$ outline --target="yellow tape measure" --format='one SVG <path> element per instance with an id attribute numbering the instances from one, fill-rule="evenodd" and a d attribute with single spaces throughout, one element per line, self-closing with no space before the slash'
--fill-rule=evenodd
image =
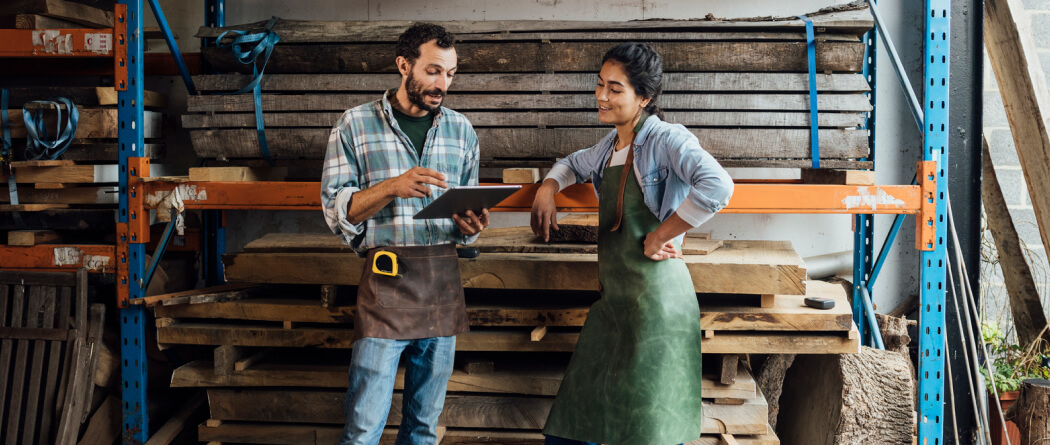
<path id="1" fill-rule="evenodd" d="M 386 251 L 377 251 L 373 257 L 372 269 L 375 274 L 397 277 L 400 276 L 399 272 L 397 255 L 392 252 Z"/>

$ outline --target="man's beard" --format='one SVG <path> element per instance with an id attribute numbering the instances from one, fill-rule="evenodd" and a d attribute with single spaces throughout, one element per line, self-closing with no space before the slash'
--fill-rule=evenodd
<path id="1" fill-rule="evenodd" d="M 439 109 L 442 104 L 435 105 L 430 105 L 426 100 L 426 95 L 432 95 L 442 97 L 442 103 L 445 92 L 435 88 L 433 89 L 425 90 L 422 84 L 414 78 L 414 73 L 410 72 L 407 79 L 406 86 L 406 90 L 409 101 L 416 106 L 429 112 L 433 112 Z"/>

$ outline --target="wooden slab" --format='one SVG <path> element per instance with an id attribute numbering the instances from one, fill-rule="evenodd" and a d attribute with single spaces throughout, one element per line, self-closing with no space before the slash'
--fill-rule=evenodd
<path id="1" fill-rule="evenodd" d="M 92 165 L 66 165 L 62 166 L 30 167 L 15 167 L 14 172 L 17 183 L 60 183 L 64 184 L 75 183 L 91 183 L 95 182 L 95 174 L 96 166 Z"/>
<path id="2" fill-rule="evenodd" d="M 226 345 L 261 347 L 310 347 L 348 349 L 353 345 L 353 330 L 348 328 L 328 328 L 306 327 L 287 329 L 273 326 L 178 322 L 170 326 L 157 327 L 158 342 L 166 344 Z M 745 332 L 724 331 L 704 339 L 703 350 L 704 354 L 723 354 L 727 353 L 748 354 L 752 353 L 773 354 L 835 354 L 858 353 L 859 347 L 855 326 L 848 332 Z M 531 328 L 520 331 L 515 330 L 483 331 L 476 330 L 457 336 L 457 351 L 570 352 L 574 350 L 579 334 L 567 332 L 549 332 L 541 341 L 533 342 L 530 337 Z"/>
<path id="3" fill-rule="evenodd" d="M 18 192 L 18 199 L 20 204 L 88 204 L 109 205 L 118 204 L 119 199 L 118 188 L 114 186 L 88 186 L 90 187 L 32 188 L 19 187 Z M 10 203 L 10 197 L 7 187 L 0 187 L 0 203 Z M 54 183 L 37 182 L 38 185 Z M 20 175 L 16 174 L 16 178 L 21 182 Z"/>
<path id="4" fill-rule="evenodd" d="M 742 305 L 735 296 L 703 296 L 701 304 L 701 324 L 705 330 L 723 331 L 848 331 L 852 329 L 852 312 L 846 295 L 841 285 L 820 281 L 807 281 L 806 295 L 775 295 L 773 307 L 766 308 Z M 803 300 L 807 297 L 818 297 L 832 299 L 836 303 L 834 308 L 827 310 L 814 309 L 805 305 Z"/>
<path id="5" fill-rule="evenodd" d="M 862 185 L 866 186 L 875 184 L 875 171 L 869 170 L 847 170 L 825 169 L 801 169 L 801 179 L 803 183 L 810 184 L 854 185 Z"/>
<path id="6" fill-rule="evenodd" d="M 335 426 L 217 421 L 215 425 L 203 424 L 198 427 L 198 440 L 205 441 L 236 443 L 251 443 L 273 445 L 320 445 L 336 443 L 342 432 L 342 428 Z M 543 445 L 545 438 L 539 431 L 528 432 L 491 430 L 447 429 L 440 444 L 447 445 L 492 443 L 503 445 Z M 733 435 L 738 445 L 779 445 L 780 441 L 771 429 L 766 435 Z M 726 444 L 719 435 L 705 435 L 695 441 L 687 442 L 686 445 L 721 445 Z M 398 431 L 394 428 L 386 428 L 380 440 L 380 445 L 393 445 Z"/>
<path id="7" fill-rule="evenodd" d="M 78 123 L 75 135 L 76 139 L 118 138 L 119 121 L 116 108 L 94 108 L 78 107 Z M 154 111 L 144 111 L 142 122 L 145 138 L 157 138 L 162 137 L 162 114 Z M 26 131 L 21 109 L 9 110 L 11 120 L 10 129 L 12 138 L 26 138 Z M 46 110 L 44 114 L 44 122 L 53 134 L 56 123 L 56 116 L 54 110 Z M 64 109 L 62 118 L 65 119 L 66 114 Z"/>
<path id="8" fill-rule="evenodd" d="M 809 112 L 787 111 L 667 111 L 664 117 L 665 121 L 692 127 L 784 127 L 809 128 L 811 118 Z M 566 127 L 595 127 L 602 126 L 594 112 L 586 111 L 523 111 L 514 113 L 491 111 L 466 111 L 462 112 L 475 128 L 523 126 Z M 262 119 L 266 128 L 283 128 L 300 127 L 330 128 L 338 123 L 342 112 L 314 112 L 284 113 L 267 111 Z M 236 113 L 232 114 L 187 114 L 182 116 L 183 128 L 255 128 L 256 124 L 254 113 Z M 864 113 L 850 112 L 821 112 L 818 117 L 818 125 L 822 128 L 857 128 L 865 123 Z"/>
<path id="9" fill-rule="evenodd" d="M 578 150 L 593 145 L 613 130 L 605 128 L 476 128 L 483 158 L 552 159 L 564 157 Z M 766 158 L 809 159 L 811 149 L 809 131 L 804 129 L 728 128 L 689 129 L 697 136 L 701 145 L 717 159 L 745 159 Z M 253 158 L 261 155 L 255 130 L 241 129 L 190 130 L 190 135 L 196 154 L 201 157 Z M 319 159 L 323 158 L 331 128 L 277 128 L 267 131 L 267 140 L 272 157 L 283 159 Z M 821 159 L 862 158 L 868 156 L 869 150 L 867 136 L 863 131 L 836 129 L 819 130 L 822 143 Z"/>
<path id="10" fill-rule="evenodd" d="M 804 294 L 806 274 L 803 262 L 788 241 L 756 241 L 726 240 L 721 248 L 707 255 L 688 255 L 684 259 L 692 275 L 695 290 L 699 293 Z M 223 256 L 227 280 L 258 283 L 357 285 L 364 261 L 332 235 L 271 234 L 264 238 L 269 243 L 276 240 L 303 247 L 288 248 L 298 252 L 282 253 L 254 253 L 253 248 L 265 244 L 253 242 L 245 246 L 245 252 Z M 475 259 L 460 259 L 461 280 L 466 288 L 597 290 L 597 254 L 548 254 L 485 253 Z"/>
<path id="11" fill-rule="evenodd" d="M 314 364 L 264 363 L 249 369 L 218 376 L 213 365 L 206 361 L 195 361 L 177 368 L 172 374 L 171 387 L 297 387 L 320 388 L 346 388 L 348 363 Z M 516 394 L 546 396 L 555 396 L 564 375 L 565 364 L 533 362 L 529 363 L 501 364 L 491 373 L 471 374 L 458 369 L 454 370 L 448 384 L 449 392 Z M 738 373 L 737 381 L 729 385 L 718 383 L 716 374 L 704 375 L 702 389 L 704 398 L 750 399 L 755 397 L 757 389 L 755 381 L 742 365 Z M 399 368 L 394 390 L 404 390 L 404 368 Z"/>
<path id="12" fill-rule="evenodd" d="M 345 391 L 305 391 L 208 389 L 212 418 L 220 420 L 336 424 L 342 424 L 346 421 L 342 411 Z M 450 394 L 446 399 L 439 423 L 448 427 L 514 429 L 541 429 L 554 398 L 489 396 Z M 704 403 L 703 410 L 705 418 L 702 430 L 705 434 L 719 433 L 721 425 L 732 434 L 763 434 L 767 432 L 767 406 L 763 397 L 759 395 L 742 405 L 720 405 Z M 402 393 L 395 392 L 386 425 L 398 425 L 401 420 Z"/>
<path id="13" fill-rule="evenodd" d="M 195 167 L 189 169 L 189 180 L 194 182 L 203 181 L 232 182 L 269 181 L 283 181 L 288 173 L 287 167 L 262 168 L 240 167 Z"/>
<path id="14" fill-rule="evenodd" d="M 562 235 L 576 230 L 571 226 L 579 226 L 579 224 L 566 223 L 567 218 L 563 218 L 559 225 L 560 230 L 552 232 L 552 242 L 547 243 L 543 242 L 541 237 L 535 236 L 529 227 L 490 228 L 485 230 L 471 246 L 476 247 L 482 252 L 494 253 L 498 252 L 533 253 L 572 253 L 595 254 L 599 251 L 597 244 L 581 242 L 555 242 L 555 234 Z M 684 239 L 683 246 L 683 255 L 706 255 L 723 246 L 723 240 L 703 239 L 687 235 Z"/>
<path id="15" fill-rule="evenodd" d="M 502 182 L 508 184 L 530 184 L 538 182 L 542 179 L 539 168 L 511 168 L 502 170 Z"/>
<path id="16" fill-rule="evenodd" d="M 61 235 L 53 231 L 45 230 L 23 230 L 19 231 L 12 231 L 8 232 L 8 239 L 7 244 L 14 246 L 33 246 L 39 244 L 47 244 L 60 243 L 62 239 Z"/>
<path id="17" fill-rule="evenodd" d="M 705 41 L 683 42 L 649 41 L 650 45 L 662 56 L 665 71 L 738 72 L 807 72 L 806 42 L 748 41 Z M 478 42 L 456 44 L 459 57 L 457 70 L 464 73 L 485 72 L 599 72 L 603 54 L 614 44 L 610 42 Z M 266 67 L 267 73 L 396 73 L 397 69 L 390 55 L 395 53 L 395 43 L 366 44 L 345 43 L 314 45 L 276 45 Z M 860 72 L 863 66 L 864 43 L 858 42 L 818 42 L 816 46 L 816 67 L 818 72 Z M 246 73 L 252 71 L 233 58 L 231 52 L 222 48 L 202 48 L 201 53 L 218 71 Z"/>
<path id="18" fill-rule="evenodd" d="M 85 27 L 96 28 L 112 28 L 114 23 L 114 16 L 112 11 L 108 11 L 82 4 L 63 0 L 21 0 L 10 2 L 5 2 L 0 8 L 0 15 L 29 14 L 37 14 L 77 23 Z"/>
<path id="19" fill-rule="evenodd" d="M 163 108 L 167 106 L 168 100 L 168 96 L 159 92 L 148 90 L 143 90 L 143 107 L 150 107 Z M 99 105 L 118 105 L 118 95 L 116 89 L 112 87 L 96 87 L 95 90 L 98 100 Z"/>
<path id="20" fill-rule="evenodd" d="M 688 92 L 696 93 L 703 92 L 784 92 L 809 93 L 808 73 L 778 73 L 668 72 L 663 75 L 663 93 Z M 505 73 L 458 73 L 449 91 L 455 96 L 465 92 L 523 92 L 594 93 L 594 73 L 531 73 L 527 74 Z M 332 92 L 366 92 L 377 96 L 400 82 L 400 74 L 267 74 L 262 81 L 262 92 L 304 93 L 321 91 Z M 817 73 L 817 93 L 850 93 L 870 91 L 870 87 L 861 74 L 837 73 L 831 74 Z M 236 91 L 251 81 L 251 75 L 235 74 L 193 76 L 198 91 Z"/>

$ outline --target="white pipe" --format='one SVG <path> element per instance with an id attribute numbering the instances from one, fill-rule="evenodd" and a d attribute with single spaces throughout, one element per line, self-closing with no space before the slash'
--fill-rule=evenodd
<path id="1" fill-rule="evenodd" d="M 817 279 L 840 275 L 852 275 L 853 269 L 853 251 L 844 251 L 808 257 L 803 259 L 807 269 L 807 274 L 810 279 Z"/>

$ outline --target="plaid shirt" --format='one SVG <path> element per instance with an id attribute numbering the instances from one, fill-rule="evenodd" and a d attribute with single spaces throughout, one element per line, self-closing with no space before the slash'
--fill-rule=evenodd
<path id="1" fill-rule="evenodd" d="M 358 253 L 364 255 L 369 249 L 382 246 L 425 246 L 451 243 L 471 244 L 477 236 L 464 236 L 451 219 L 413 220 L 414 215 L 445 191 L 430 184 L 432 197 L 395 199 L 364 222 L 353 224 L 347 220 L 347 206 L 354 193 L 400 175 L 417 166 L 434 169 L 446 175 L 446 182 L 451 186 L 478 185 L 479 142 L 471 124 L 462 114 L 443 107 L 435 114 L 432 128 L 428 131 L 421 159 L 393 116 L 390 99 L 397 89 L 388 91 L 381 100 L 361 105 L 346 111 L 331 132 L 324 164 L 321 195 L 324 216 L 330 228 Z"/>

